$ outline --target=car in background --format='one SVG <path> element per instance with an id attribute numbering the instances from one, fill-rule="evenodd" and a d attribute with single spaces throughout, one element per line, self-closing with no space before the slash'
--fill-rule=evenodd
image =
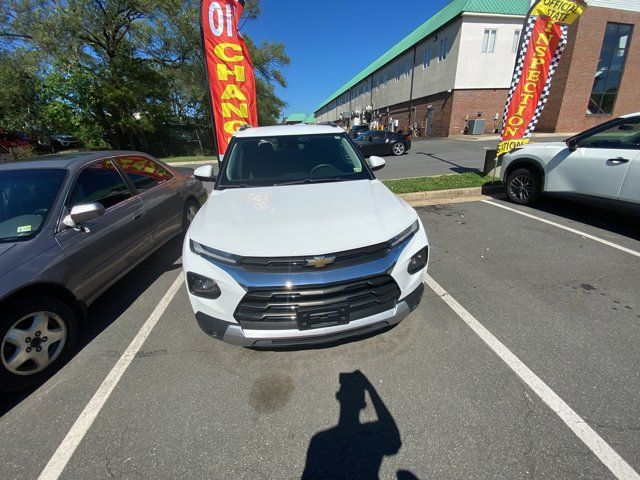
<path id="1" fill-rule="evenodd" d="M 504 156 L 502 166 L 502 176 L 507 196 L 511 202 L 523 205 L 533 204 L 544 194 L 564 197 L 625 211 L 640 211 L 640 112 L 612 120 L 568 139 L 564 142 L 532 144 L 513 150 Z"/>
<path id="2" fill-rule="evenodd" d="M 63 134 L 55 134 L 50 136 L 51 146 L 54 151 L 57 151 L 81 148 L 82 144 L 79 139 L 71 135 Z"/>
<path id="3" fill-rule="evenodd" d="M 376 179 L 373 172 L 384 167 L 385 160 L 375 156 L 366 160 L 341 128 L 327 126 L 298 125 L 244 129 L 234 135 L 227 151 L 220 175 L 215 176 L 211 164 L 195 170 L 196 178 L 215 183 L 211 196 L 195 218 L 185 237 L 183 249 L 183 268 L 190 302 L 200 329 L 214 338 L 240 346 L 273 348 L 299 345 L 331 343 L 345 338 L 371 333 L 397 324 L 419 305 L 424 289 L 423 279 L 428 263 L 428 242 L 425 230 L 415 210 Z"/>
<path id="4" fill-rule="evenodd" d="M 350 137 L 354 139 L 358 137 L 363 133 L 369 131 L 370 129 L 368 125 L 357 125 L 351 127 L 348 133 Z"/>
<path id="5" fill-rule="evenodd" d="M 366 131 L 354 140 L 357 145 L 365 156 L 378 155 L 388 155 L 401 156 L 411 149 L 412 143 L 410 135 L 405 135 L 393 132 L 385 131 Z"/>
<path id="6" fill-rule="evenodd" d="M 49 376 L 69 355 L 73 348 L 79 320 L 86 318 L 89 305 L 110 286 L 162 245 L 187 228 L 207 196 L 206 190 L 189 169 L 175 169 L 145 154 L 134 152 L 113 152 L 109 151 L 45 156 L 32 160 L 0 165 L 0 313 L 0 391 L 16 391 L 38 384 Z"/>
<path id="7" fill-rule="evenodd" d="M 27 148 L 31 146 L 31 141 L 28 135 L 18 132 L 5 132 L 0 129 L 0 151 L 5 152 L 17 148 Z"/>

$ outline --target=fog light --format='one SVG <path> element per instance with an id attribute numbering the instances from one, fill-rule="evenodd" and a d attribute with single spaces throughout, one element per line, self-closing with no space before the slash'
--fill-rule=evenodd
<path id="1" fill-rule="evenodd" d="M 408 271 L 409 274 L 414 274 L 418 272 L 424 268 L 427 263 L 428 255 L 428 247 L 425 247 L 413 256 L 409 262 Z"/>
<path id="2" fill-rule="evenodd" d="M 187 275 L 187 280 L 189 291 L 194 295 L 201 297 L 213 299 L 220 297 L 221 291 L 219 287 L 215 281 L 206 277 L 194 273 L 188 272 Z"/>

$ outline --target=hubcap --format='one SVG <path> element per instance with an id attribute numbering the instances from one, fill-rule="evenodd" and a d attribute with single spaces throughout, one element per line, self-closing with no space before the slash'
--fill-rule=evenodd
<path id="1" fill-rule="evenodd" d="M 190 205 L 187 210 L 187 219 L 190 224 L 194 219 L 197 213 L 197 209 L 194 205 Z"/>
<path id="2" fill-rule="evenodd" d="M 399 155 L 403 153 L 404 153 L 404 145 L 400 144 L 396 144 L 394 147 L 394 153 L 398 154 Z"/>
<path id="3" fill-rule="evenodd" d="M 534 195 L 536 186 L 534 180 L 530 176 L 522 175 L 517 177 L 513 178 L 509 185 L 509 191 L 511 196 L 521 201 L 527 201 Z"/>
<path id="4" fill-rule="evenodd" d="M 0 346 L 0 355 L 4 367 L 10 372 L 17 375 L 30 375 L 40 372 L 50 365 L 58 358 L 64 347 L 67 337 L 66 326 L 60 317 L 52 312 L 41 311 L 29 314 L 14 323 L 5 335 Z"/>

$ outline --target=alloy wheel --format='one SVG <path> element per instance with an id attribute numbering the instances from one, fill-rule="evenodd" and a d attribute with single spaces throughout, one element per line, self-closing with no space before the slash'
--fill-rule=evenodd
<path id="1" fill-rule="evenodd" d="M 61 317 L 54 313 L 46 311 L 40 311 L 32 313 L 21 318 L 11 326 L 5 335 L 0 346 L 0 355 L 3 365 L 10 373 L 23 376 L 35 374 L 47 368 L 60 356 L 67 340 L 67 328 Z"/>
<path id="2" fill-rule="evenodd" d="M 405 150 L 405 148 L 404 144 L 400 143 L 396 143 L 393 147 L 393 151 L 395 155 L 399 155 L 398 156 L 403 154 Z"/>
<path id="3" fill-rule="evenodd" d="M 514 177 L 509 184 L 509 192 L 512 197 L 520 201 L 527 201 L 533 197 L 535 193 L 536 189 L 536 185 L 534 180 L 531 176 L 525 175 L 519 175 L 521 176 Z"/>
<path id="4" fill-rule="evenodd" d="M 198 208 L 194 205 L 192 204 L 190 205 L 189 205 L 187 209 L 187 213 L 186 217 L 189 224 L 193 221 L 195 217 L 198 212 Z"/>

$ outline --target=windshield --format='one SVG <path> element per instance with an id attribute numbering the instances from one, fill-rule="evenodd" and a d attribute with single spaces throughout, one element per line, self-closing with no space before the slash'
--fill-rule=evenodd
<path id="1" fill-rule="evenodd" d="M 235 141 L 226 157 L 218 188 L 234 188 L 260 186 L 269 186 L 371 179 L 369 172 L 364 166 L 359 156 L 345 135 L 328 134 L 330 135 L 284 136 L 257 138 L 240 138 Z"/>
<path id="2" fill-rule="evenodd" d="M 65 177 L 66 170 L 60 169 L 27 169 L 23 170 L 8 171 L 0 173 L 0 242 L 16 241 L 33 236 L 42 228 Z"/>

